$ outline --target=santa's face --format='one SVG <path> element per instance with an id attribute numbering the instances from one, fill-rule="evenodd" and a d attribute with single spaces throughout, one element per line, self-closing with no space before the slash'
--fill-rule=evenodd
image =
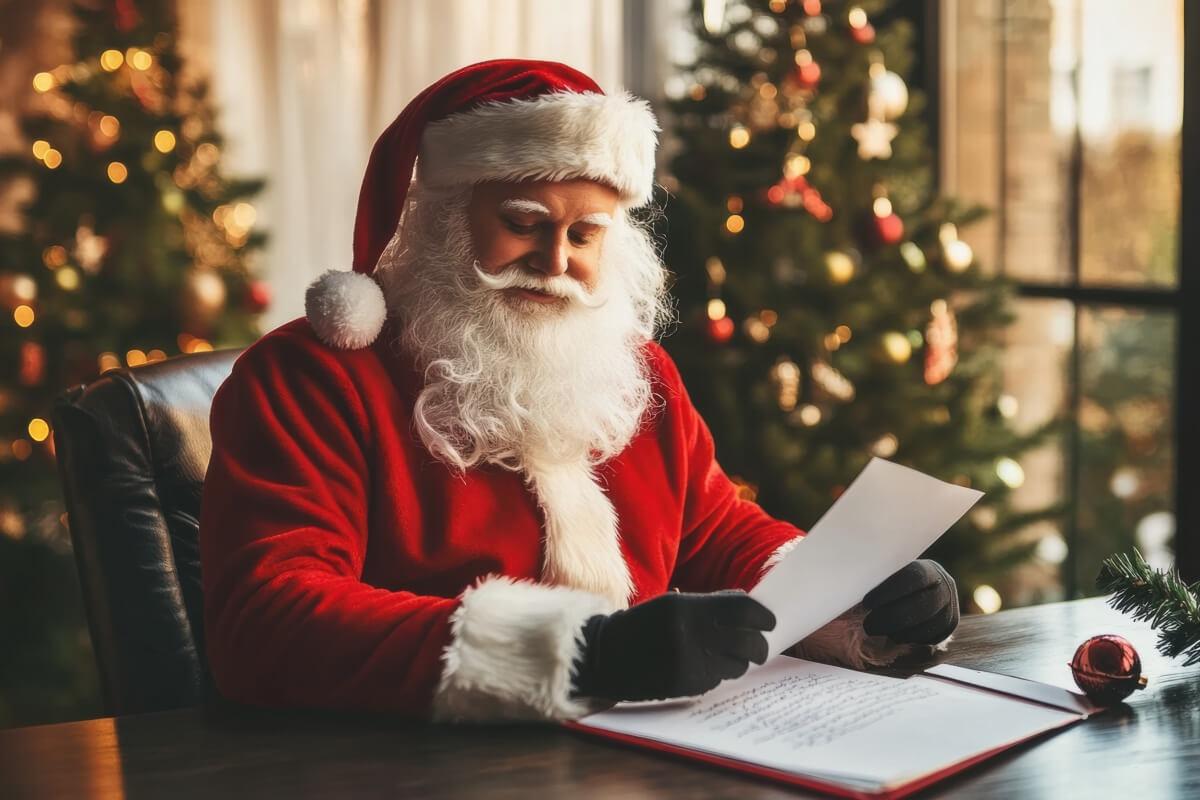
<path id="1" fill-rule="evenodd" d="M 522 470 L 536 463 L 601 462 L 618 454 L 632 438 L 652 395 L 644 346 L 669 311 L 663 267 L 648 232 L 630 220 L 610 188 L 590 181 L 526 182 L 498 184 L 439 197 L 414 184 L 402 228 L 377 267 L 391 309 L 403 322 L 397 344 L 412 355 L 426 382 L 413 407 L 414 426 L 430 452 L 459 470 L 487 461 Z"/>
<path id="2" fill-rule="evenodd" d="M 536 306 L 562 308 L 578 291 L 572 282 L 588 293 L 596 288 L 604 238 L 614 219 L 619 197 L 615 189 L 592 180 L 575 179 L 562 181 L 483 182 L 474 186 L 467 211 L 471 240 L 482 271 L 496 275 L 511 270 L 524 277 L 517 285 L 500 290 L 507 301 L 536 310 Z"/>

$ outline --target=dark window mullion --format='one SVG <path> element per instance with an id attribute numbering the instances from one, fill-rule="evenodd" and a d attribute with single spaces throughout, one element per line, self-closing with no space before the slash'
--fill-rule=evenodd
<path id="1" fill-rule="evenodd" d="M 1184 2 L 1184 98 L 1181 143 L 1180 271 L 1179 275 L 1180 311 L 1177 324 L 1176 413 L 1176 529 L 1175 550 L 1177 567 L 1188 581 L 1200 580 L 1200 503 L 1196 491 L 1200 483 L 1200 366 L 1196 362 L 1200 346 L 1200 200 L 1200 10 L 1195 3 Z"/>

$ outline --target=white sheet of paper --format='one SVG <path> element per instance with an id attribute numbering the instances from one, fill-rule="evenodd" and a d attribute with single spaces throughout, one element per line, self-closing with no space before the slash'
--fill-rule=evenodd
<path id="1" fill-rule="evenodd" d="M 983 496 L 982 492 L 943 482 L 910 468 L 874 457 L 795 548 L 763 578 L 750 594 L 775 614 L 777 627 L 766 634 L 770 656 L 777 655 L 860 602 L 864 595 L 900 568 L 921 554 Z"/>

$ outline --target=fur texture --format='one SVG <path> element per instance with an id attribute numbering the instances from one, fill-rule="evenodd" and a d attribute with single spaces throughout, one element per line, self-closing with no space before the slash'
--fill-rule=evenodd
<path id="1" fill-rule="evenodd" d="M 460 606 L 451 617 L 451 640 L 441 656 L 444 667 L 433 702 L 433 719 L 440 721 L 494 721 L 518 719 L 574 719 L 598 709 L 586 698 L 571 698 L 572 671 L 583 650 L 582 627 L 590 616 L 612 612 L 612 604 L 599 595 L 573 589 L 491 575 L 463 593 Z"/>
<path id="2" fill-rule="evenodd" d="M 528 479 L 545 517 L 543 580 L 549 583 L 576 588 L 605 596 L 618 608 L 627 608 L 634 588 L 620 547 L 618 521 L 611 503 L 595 480 L 591 469 L 583 462 L 531 468 Z"/>
<path id="3" fill-rule="evenodd" d="M 330 347 L 341 349 L 358 349 L 370 345 L 378 335 L 386 319 L 387 310 L 382 290 L 373 278 L 361 273 L 330 269 L 308 287 L 305 298 L 306 316 L 317 336 Z"/>
<path id="4" fill-rule="evenodd" d="M 628 93 L 612 94 L 558 92 L 523 100 L 489 103 L 429 124 L 423 134 L 416 169 L 421 181 L 429 186 L 468 185 L 487 180 L 564 180 L 570 178 L 589 178 L 615 186 L 627 207 L 635 207 L 651 200 L 659 127 L 648 103 Z"/>

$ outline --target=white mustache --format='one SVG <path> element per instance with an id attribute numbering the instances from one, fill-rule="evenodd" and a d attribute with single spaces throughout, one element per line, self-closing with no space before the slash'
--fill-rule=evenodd
<path id="1" fill-rule="evenodd" d="M 540 278 L 522 271 L 519 267 L 511 267 L 498 274 L 489 273 L 483 270 L 478 260 L 474 260 L 472 267 L 479 281 L 484 287 L 497 291 L 514 288 L 529 289 L 557 297 L 590 309 L 596 309 L 604 306 L 608 301 L 608 297 L 597 293 L 591 293 L 578 281 L 565 275 Z"/>

